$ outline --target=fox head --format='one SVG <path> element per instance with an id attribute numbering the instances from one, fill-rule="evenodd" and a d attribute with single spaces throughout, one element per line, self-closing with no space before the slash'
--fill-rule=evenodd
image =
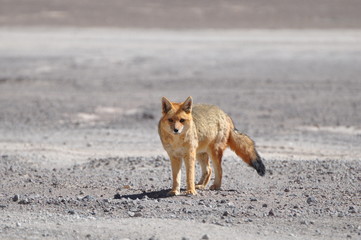
<path id="1" fill-rule="evenodd" d="M 161 123 L 163 129 L 172 134 L 178 135 L 188 130 L 192 121 L 192 113 L 191 115 L 192 107 L 192 98 L 188 97 L 183 103 L 170 102 L 167 98 L 163 97 L 162 100 L 162 113 L 163 115 L 161 119 Z"/>

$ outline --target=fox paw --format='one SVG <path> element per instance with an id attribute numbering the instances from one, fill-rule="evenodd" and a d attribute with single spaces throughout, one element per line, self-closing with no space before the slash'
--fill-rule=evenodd
<path id="1" fill-rule="evenodd" d="M 198 189 L 202 190 L 205 189 L 205 185 L 201 184 L 199 184 L 195 185 L 195 188 Z"/>
<path id="2" fill-rule="evenodd" d="M 180 191 L 176 190 L 172 190 L 168 192 L 167 195 L 168 196 L 175 196 L 180 194 Z"/>
<path id="3" fill-rule="evenodd" d="M 189 190 L 185 191 L 185 194 L 188 195 L 197 195 L 197 193 L 195 189 L 193 190 Z"/>
<path id="4" fill-rule="evenodd" d="M 220 190 L 220 186 L 218 185 L 213 184 L 210 188 L 210 190 Z"/>

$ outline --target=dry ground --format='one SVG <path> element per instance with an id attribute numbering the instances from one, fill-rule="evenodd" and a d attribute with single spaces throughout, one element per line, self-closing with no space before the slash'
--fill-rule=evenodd
<path id="1" fill-rule="evenodd" d="M 314 1 L 291 4 L 287 1 L 219 1 L 211 5 L 203 1 L 177 3 L 130 1 L 105 2 L 89 1 L 85 4 L 51 1 L 0 1 L 0 239 L 251 239 L 361 239 L 361 149 L 361 80 L 361 41 L 359 1 Z M 160 97 L 165 96 L 176 101 L 182 101 L 191 94 L 196 103 L 216 104 L 232 116 L 238 128 L 254 139 L 266 165 L 267 173 L 263 179 L 228 150 L 224 159 L 224 184 L 221 191 L 202 190 L 195 197 L 179 196 L 166 199 L 165 194 L 171 185 L 169 161 L 157 137 L 157 122 L 160 115 Z"/>

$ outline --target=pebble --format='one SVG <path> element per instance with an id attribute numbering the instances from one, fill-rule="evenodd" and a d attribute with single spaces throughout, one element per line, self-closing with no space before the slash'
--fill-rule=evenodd
<path id="1" fill-rule="evenodd" d="M 316 198 L 312 197 L 308 197 L 306 201 L 307 201 L 308 204 L 316 203 L 317 202 Z"/>
<path id="2" fill-rule="evenodd" d="M 128 210 L 132 212 L 136 212 L 140 211 L 137 207 L 133 207 Z"/>
<path id="3" fill-rule="evenodd" d="M 209 240 L 209 236 L 206 234 L 204 235 L 203 235 L 201 239 L 204 240 Z"/>
<path id="4" fill-rule="evenodd" d="M 268 216 L 275 216 L 275 215 L 272 209 L 271 209 L 268 214 Z"/>
<path id="5" fill-rule="evenodd" d="M 121 199 L 123 197 L 119 194 L 121 193 L 117 193 L 114 195 L 114 199 Z"/>
<path id="6" fill-rule="evenodd" d="M 94 197 L 90 195 L 87 195 L 81 199 L 84 201 L 93 201 L 96 199 Z"/>
<path id="7" fill-rule="evenodd" d="M 14 195 L 12 199 L 14 202 L 18 201 L 20 197 L 19 195 Z"/>
<path id="8" fill-rule="evenodd" d="M 339 212 L 337 216 L 340 217 L 344 217 L 346 215 L 344 213 L 340 212 Z"/>
<path id="9" fill-rule="evenodd" d="M 300 223 L 304 225 L 308 225 L 308 222 L 306 220 L 302 220 Z"/>
<path id="10" fill-rule="evenodd" d="M 76 214 L 75 213 L 75 211 L 73 210 L 69 210 L 68 213 L 72 215 Z"/>
<path id="11" fill-rule="evenodd" d="M 228 204 L 227 202 L 227 206 L 233 208 L 231 207 L 235 207 L 235 206 L 233 202 L 229 202 Z"/>
<path id="12" fill-rule="evenodd" d="M 24 204 L 22 205 L 29 204 L 30 204 L 30 201 L 26 198 L 27 199 L 23 199 L 18 202 L 18 204 Z"/>
<path id="13" fill-rule="evenodd" d="M 356 213 L 356 210 L 354 206 L 350 206 L 348 212 L 351 213 Z"/>

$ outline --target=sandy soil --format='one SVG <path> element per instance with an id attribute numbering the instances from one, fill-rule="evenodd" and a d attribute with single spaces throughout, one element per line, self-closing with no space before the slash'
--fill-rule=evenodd
<path id="1" fill-rule="evenodd" d="M 361 103 L 361 41 L 359 1 L 312 1 L 292 4 L 288 1 L 218 1 L 211 5 L 203 1 L 175 3 L 161 0 L 146 4 L 142 1 L 89 1 L 85 4 L 58 0 L 0 1 L 0 239 L 256 239 L 361 239 Z M 197 196 L 165 197 L 171 185 L 170 163 L 157 134 L 157 122 L 160 116 L 160 100 L 163 95 L 174 101 L 183 101 L 190 94 L 196 103 L 216 104 L 232 116 L 238 129 L 250 135 L 254 140 L 267 168 L 266 177 L 261 177 L 228 150 L 224 158 L 224 184 L 221 191 L 200 190 Z"/>

